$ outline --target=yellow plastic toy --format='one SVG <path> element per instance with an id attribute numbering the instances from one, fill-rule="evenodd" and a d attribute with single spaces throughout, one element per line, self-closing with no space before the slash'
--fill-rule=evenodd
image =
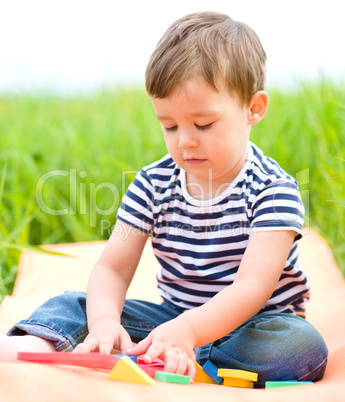
<path id="1" fill-rule="evenodd" d="M 255 381 L 256 383 L 259 374 L 243 370 L 225 369 L 218 369 L 218 376 L 224 378 L 223 385 L 227 386 L 245 388 L 253 388 Z"/>
<path id="2" fill-rule="evenodd" d="M 155 381 L 146 373 L 134 362 L 130 358 L 125 356 L 120 359 L 119 360 L 108 375 L 108 379 L 122 381 L 137 383 L 149 385 L 155 385 Z"/>
<path id="3" fill-rule="evenodd" d="M 194 382 L 199 382 L 213 384 L 217 384 L 202 368 L 196 361 L 194 361 L 197 371 L 196 378 L 195 376 Z"/>

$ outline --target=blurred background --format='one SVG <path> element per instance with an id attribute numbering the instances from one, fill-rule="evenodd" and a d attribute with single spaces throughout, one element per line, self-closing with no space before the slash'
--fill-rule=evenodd
<path id="1" fill-rule="evenodd" d="M 337 79 L 344 76 L 345 64 L 344 48 L 345 26 L 343 22 L 345 3 L 341 0 L 309 0 L 284 2 L 272 0 L 253 1 L 219 0 L 176 0 L 170 3 L 157 0 L 120 2 L 115 0 L 29 0 L 0 0 L 0 34 L 1 42 L 0 65 L 0 92 L 43 90 L 65 93 L 91 90 L 121 82 L 143 82 L 146 64 L 157 42 L 168 26 L 176 19 L 188 13 L 204 10 L 213 10 L 227 13 L 234 19 L 245 22 L 256 30 L 268 55 L 268 85 L 290 86 L 301 78 L 314 79 L 324 75 Z"/>
<path id="2" fill-rule="evenodd" d="M 313 228 L 322 234 L 330 245 L 340 269 L 345 275 L 345 184 L 345 58 L 344 49 L 345 27 L 343 23 L 345 4 L 342 0 L 316 1 L 273 1 L 191 0 L 168 3 L 154 0 L 121 2 L 113 0 L 29 0 L 0 0 L 0 299 L 12 291 L 21 251 L 41 244 L 108 239 L 116 219 L 116 211 L 122 196 L 137 170 L 166 154 L 166 150 L 160 127 L 155 119 L 150 101 L 144 90 L 144 72 L 149 57 L 160 37 L 174 20 L 191 12 L 207 10 L 221 11 L 251 26 L 258 34 L 267 53 L 267 87 L 270 97 L 269 109 L 265 119 L 252 131 L 252 140 L 298 180 L 306 210 L 305 235 Z"/>

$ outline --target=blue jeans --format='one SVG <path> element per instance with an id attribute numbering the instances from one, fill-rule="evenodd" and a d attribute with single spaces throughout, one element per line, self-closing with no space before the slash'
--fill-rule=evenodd
<path id="1" fill-rule="evenodd" d="M 256 315 L 231 333 L 221 339 L 206 345 L 194 349 L 197 363 L 204 365 L 208 359 L 219 368 L 241 369 L 259 373 L 258 380 L 255 387 L 264 387 L 266 381 L 291 380 L 316 381 L 322 378 L 326 367 L 328 352 L 327 347 L 323 339 L 316 329 L 304 319 L 294 315 L 285 313 L 277 314 L 264 313 Z M 49 300 L 40 307 L 26 320 L 21 321 L 9 330 L 8 335 L 19 335 L 30 334 L 53 341 L 57 351 L 70 351 L 87 336 L 86 295 L 82 292 L 67 291 L 63 295 L 55 297 Z M 121 319 L 122 324 L 135 343 L 144 338 L 157 326 L 178 316 L 180 312 L 173 306 L 164 302 L 160 305 L 138 300 L 126 300 Z"/>

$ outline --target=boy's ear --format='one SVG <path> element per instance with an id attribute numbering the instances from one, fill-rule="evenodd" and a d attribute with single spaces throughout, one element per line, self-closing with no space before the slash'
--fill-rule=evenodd
<path id="1" fill-rule="evenodd" d="M 263 117 L 264 117 L 267 110 L 269 100 L 268 95 L 265 91 L 257 91 L 252 97 L 249 103 L 248 116 L 248 121 L 249 125 L 254 125 L 261 121 Z"/>

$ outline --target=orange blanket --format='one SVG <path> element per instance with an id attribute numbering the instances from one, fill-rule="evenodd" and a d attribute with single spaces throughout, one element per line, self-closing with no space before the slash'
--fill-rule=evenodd
<path id="1" fill-rule="evenodd" d="M 301 243 L 301 261 L 307 273 L 312 289 L 312 296 L 307 308 L 307 318 L 323 335 L 330 352 L 329 361 L 324 379 L 312 385 L 267 390 L 243 389 L 197 383 L 190 386 L 158 383 L 153 387 L 144 385 L 111 381 L 106 379 L 107 374 L 100 370 L 72 367 L 19 362 L 11 363 L 0 363 L 0 401 L 84 401 L 149 401 L 223 401 L 286 401 L 290 400 L 337 401 L 344 400 L 345 388 L 345 282 L 338 270 L 328 246 L 322 238 L 313 231 L 305 235 Z M 4 334 L 12 324 L 25 317 L 37 306 L 50 297 L 68 289 L 85 290 L 87 281 L 92 265 L 104 246 L 104 242 L 94 242 L 48 246 L 52 250 L 67 253 L 74 257 L 63 257 L 31 252 L 23 253 L 13 295 L 5 298 L 0 307 L 0 332 Z M 148 244 L 144 251 L 139 267 L 128 293 L 129 298 L 133 297 L 154 301 L 160 301 L 155 288 L 155 273 L 157 265 Z"/>

